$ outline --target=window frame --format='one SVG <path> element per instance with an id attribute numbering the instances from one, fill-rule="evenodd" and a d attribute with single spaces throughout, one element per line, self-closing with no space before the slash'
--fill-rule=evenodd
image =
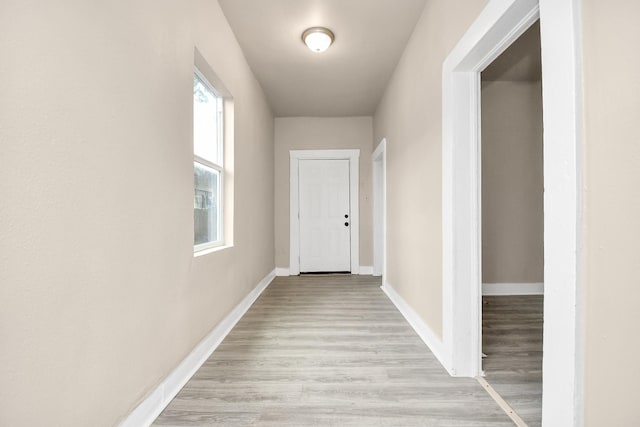
<path id="1" fill-rule="evenodd" d="M 224 158 L 224 148 L 225 144 L 224 133 L 224 98 L 221 94 L 196 66 L 193 67 L 194 78 L 197 78 L 215 96 L 216 104 L 216 116 L 215 120 L 216 128 L 216 154 L 219 164 L 195 154 L 195 111 L 192 109 L 192 123 L 194 130 L 193 141 L 193 166 L 195 171 L 196 163 L 208 168 L 212 169 L 218 172 L 217 194 L 217 222 L 215 225 L 217 228 L 217 240 L 196 245 L 194 237 L 194 253 L 196 253 L 225 245 L 224 234 L 224 224 L 223 220 L 224 212 L 224 183 L 225 179 Z M 195 231 L 195 220 L 194 222 L 194 233 Z"/>

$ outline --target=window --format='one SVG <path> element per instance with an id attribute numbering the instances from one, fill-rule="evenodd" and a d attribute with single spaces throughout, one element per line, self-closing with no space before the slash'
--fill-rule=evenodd
<path id="1" fill-rule="evenodd" d="M 194 100 L 193 112 L 194 128 L 194 250 L 197 251 L 221 245 L 223 241 L 222 230 L 222 182 L 224 173 L 223 164 L 223 99 L 207 81 L 201 73 L 196 69 L 194 75 L 194 86 L 193 90 Z"/>

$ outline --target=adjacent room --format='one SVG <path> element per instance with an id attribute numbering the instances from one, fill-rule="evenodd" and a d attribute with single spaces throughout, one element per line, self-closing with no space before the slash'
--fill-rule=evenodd
<path id="1" fill-rule="evenodd" d="M 540 27 L 537 21 L 490 65 L 481 73 L 482 137 L 482 248 L 483 316 L 482 331 L 483 367 L 486 380 L 529 426 L 540 426 L 542 413 L 543 293 L 544 289 L 543 134 L 540 40 Z"/>

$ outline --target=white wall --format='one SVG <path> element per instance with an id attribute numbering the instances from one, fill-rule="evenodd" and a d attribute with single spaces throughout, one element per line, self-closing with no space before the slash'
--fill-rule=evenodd
<path id="1" fill-rule="evenodd" d="M 542 120 L 542 95 L 541 82 L 521 81 L 487 81 L 482 84 L 481 100 L 482 104 L 482 271 L 484 283 L 542 283 L 544 279 L 543 161 Z"/>
<path id="2" fill-rule="evenodd" d="M 273 199 L 273 118 L 262 91 L 251 72 L 216 1 L 172 2 L 110 2 L 7 0 L 1 5 L 0 74 L 0 301 L 0 426 L 62 425 L 67 426 L 111 426 L 128 414 L 274 266 Z M 233 248 L 194 259 L 193 250 L 192 77 L 196 46 L 235 97 L 235 228 Z"/>
<path id="3" fill-rule="evenodd" d="M 638 425 L 638 387 L 640 375 L 637 365 L 640 342 L 638 327 L 640 323 L 640 256 L 640 151 L 638 128 L 640 116 L 640 82 L 637 71 L 640 66 L 640 57 L 637 53 L 640 42 L 640 27 L 636 24 L 640 12 L 640 2 L 621 0 L 606 1 L 583 0 L 584 106 L 584 231 L 585 257 L 584 261 L 585 329 L 585 426 L 592 427 L 607 425 L 625 426 Z"/>
<path id="4" fill-rule="evenodd" d="M 374 141 L 376 145 L 383 138 L 387 139 L 387 274 L 389 284 L 407 301 L 437 335 L 442 334 L 442 168 L 441 164 L 442 92 L 442 67 L 443 61 L 485 5 L 487 1 L 465 0 L 454 2 L 444 0 L 428 1 L 405 51 L 391 79 L 374 117 Z"/>
<path id="5" fill-rule="evenodd" d="M 323 118 L 291 117 L 291 118 L 275 118 L 275 231 L 276 265 L 281 268 L 289 268 L 289 225 L 289 154 L 289 150 L 326 149 L 360 149 L 359 174 L 360 245 L 359 250 L 360 266 L 372 266 L 372 178 L 371 164 L 372 144 L 372 117 Z"/>

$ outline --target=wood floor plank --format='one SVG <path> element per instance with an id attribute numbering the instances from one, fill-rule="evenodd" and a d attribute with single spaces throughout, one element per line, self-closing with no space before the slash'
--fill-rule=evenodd
<path id="1" fill-rule="evenodd" d="M 379 280 L 370 276 L 345 276 L 309 276 L 277 278 L 249 310 L 218 348 L 158 418 L 154 426 L 387 426 L 513 426 L 512 422 L 474 379 L 451 378 L 380 289 Z"/>
<path id="2" fill-rule="evenodd" d="M 542 348 L 543 326 L 543 296 L 487 296 L 483 297 L 483 352 L 488 356 L 482 361 L 486 380 L 530 427 L 541 426 L 542 398 Z"/>

